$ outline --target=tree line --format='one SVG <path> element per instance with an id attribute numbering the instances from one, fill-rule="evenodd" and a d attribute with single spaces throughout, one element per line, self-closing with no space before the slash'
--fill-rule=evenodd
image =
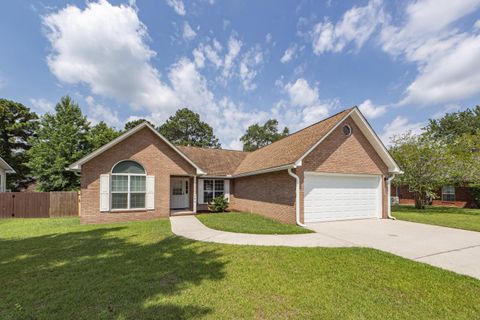
<path id="1" fill-rule="evenodd" d="M 54 191 L 75 190 L 79 189 L 79 178 L 76 174 L 65 169 L 72 163 L 116 138 L 124 132 L 144 122 L 148 123 L 174 144 L 178 145 L 217 148 L 221 147 L 219 140 L 214 134 L 211 126 L 201 120 L 198 114 L 186 108 L 180 109 L 164 123 L 157 127 L 146 119 L 140 119 L 126 122 L 123 129 L 112 128 L 102 121 L 93 126 L 82 112 L 80 106 L 68 96 L 63 96 L 56 105 L 53 112 L 48 112 L 40 117 L 23 104 L 5 99 L 0 99 L 0 156 L 15 169 L 16 173 L 8 176 L 6 188 L 15 191 L 21 190 L 34 180 L 38 191 Z M 249 127 L 241 138 L 244 151 L 253 151 L 271 143 L 287 135 L 289 131 L 286 127 L 280 133 L 278 129 L 278 121 L 270 118 L 265 124 L 261 125 L 257 123 Z"/>
<path id="2" fill-rule="evenodd" d="M 423 209 L 428 199 L 435 199 L 437 190 L 446 185 L 459 185 L 471 187 L 475 201 L 480 207 L 480 106 L 459 112 L 449 113 L 439 119 L 430 119 L 422 134 L 416 135 L 409 132 L 393 139 L 390 151 L 404 172 L 394 179 L 394 185 L 407 185 L 414 194 L 416 208 Z"/>

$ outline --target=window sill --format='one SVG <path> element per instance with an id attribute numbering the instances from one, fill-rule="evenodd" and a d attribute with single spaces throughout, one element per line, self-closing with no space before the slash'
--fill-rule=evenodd
<path id="1" fill-rule="evenodd" d="M 154 211 L 154 209 L 138 208 L 134 208 L 136 209 L 112 209 L 108 211 L 103 212 L 106 213 L 111 213 L 128 212 L 137 212 L 150 211 Z"/>

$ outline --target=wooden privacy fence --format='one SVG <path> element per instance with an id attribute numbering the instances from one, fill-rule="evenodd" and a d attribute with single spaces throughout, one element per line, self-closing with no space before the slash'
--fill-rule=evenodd
<path id="1" fill-rule="evenodd" d="M 0 218 L 30 218 L 53 217 L 78 216 L 79 212 L 79 199 L 78 192 L 9 192 L 7 193 L 0 193 Z"/>

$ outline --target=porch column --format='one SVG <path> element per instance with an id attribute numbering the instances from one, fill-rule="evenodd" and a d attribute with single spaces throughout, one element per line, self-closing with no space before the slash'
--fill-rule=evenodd
<path id="1" fill-rule="evenodd" d="M 193 212 L 196 213 L 197 211 L 197 178 L 195 175 L 193 178 Z"/>

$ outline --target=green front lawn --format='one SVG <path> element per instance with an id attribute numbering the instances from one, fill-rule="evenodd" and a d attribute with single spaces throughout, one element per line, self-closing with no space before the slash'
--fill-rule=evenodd
<path id="1" fill-rule="evenodd" d="M 240 233 L 263 234 L 295 234 L 310 233 L 314 231 L 294 225 L 284 223 L 256 214 L 244 212 L 228 212 L 226 213 L 212 213 L 197 215 L 197 218 L 208 227 L 217 230 Z"/>
<path id="2" fill-rule="evenodd" d="M 396 206 L 392 207 L 392 215 L 398 219 L 421 223 L 430 224 L 475 231 L 480 231 L 480 209 L 469 209 L 445 207 L 428 207 L 424 210 L 415 209 L 414 206 L 405 206 Z"/>
<path id="3" fill-rule="evenodd" d="M 0 319 L 276 319 L 475 319 L 480 313 L 480 281 L 375 250 L 364 248 L 298 248 L 241 246 L 196 242 L 172 235 L 168 220 L 89 226 L 80 225 L 77 218 L 52 219 L 0 220 Z"/>

